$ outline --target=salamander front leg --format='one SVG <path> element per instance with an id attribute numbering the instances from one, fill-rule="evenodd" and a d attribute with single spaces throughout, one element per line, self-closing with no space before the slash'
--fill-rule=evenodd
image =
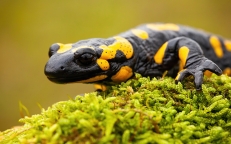
<path id="1" fill-rule="evenodd" d="M 197 90 L 201 90 L 202 88 L 203 78 L 205 69 L 206 70 L 208 70 L 218 75 L 221 75 L 222 73 L 221 69 L 214 63 L 210 60 L 204 57 L 201 60 L 201 62 L 197 67 L 193 68 L 186 68 L 180 71 L 175 79 L 176 83 L 181 82 L 185 77 L 189 75 L 193 75 L 194 76 L 194 80 L 195 86 Z"/>
<path id="2" fill-rule="evenodd" d="M 194 80 L 195 86 L 197 90 L 201 90 L 203 81 L 204 71 L 208 70 L 218 75 L 222 75 L 222 70 L 213 62 L 205 57 L 203 54 L 203 52 L 200 47 L 199 44 L 191 39 L 184 37 L 178 37 L 173 39 L 172 39 L 163 44 L 162 46 L 157 52 L 154 57 L 155 62 L 158 64 L 162 65 L 163 69 L 167 69 L 165 70 L 171 69 L 173 65 L 179 61 L 180 63 L 180 67 L 179 72 L 175 80 L 177 82 L 181 81 L 180 82 L 186 77 L 190 75 L 194 75 Z"/>

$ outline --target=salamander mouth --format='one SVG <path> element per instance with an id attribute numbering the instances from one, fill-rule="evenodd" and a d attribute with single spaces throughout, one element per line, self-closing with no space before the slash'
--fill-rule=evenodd
<path id="1" fill-rule="evenodd" d="M 83 79 L 81 77 L 81 79 L 77 77 L 66 78 L 62 78 L 58 77 L 60 78 L 54 77 L 47 77 L 49 80 L 55 83 L 60 84 L 64 84 L 77 82 L 81 80 Z"/>
<path id="2" fill-rule="evenodd" d="M 59 84 L 75 83 L 78 83 L 78 80 L 80 82 L 81 81 L 89 78 L 89 75 L 78 75 L 80 76 L 65 77 L 57 77 L 47 76 L 48 79 L 53 82 Z"/>
<path id="3" fill-rule="evenodd" d="M 61 77 L 47 76 L 48 79 L 53 82 L 59 84 L 75 83 L 92 83 L 97 82 L 103 80 L 107 78 L 107 76 L 105 72 L 101 73 L 96 74 L 98 75 L 94 74 L 87 74 L 75 76 L 69 77 Z"/>

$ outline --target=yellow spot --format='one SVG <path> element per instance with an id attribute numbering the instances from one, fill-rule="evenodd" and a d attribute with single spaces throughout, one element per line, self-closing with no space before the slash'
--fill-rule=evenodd
<path id="1" fill-rule="evenodd" d="M 132 69 L 128 66 L 122 66 L 124 67 L 120 67 L 122 68 L 113 76 L 110 78 L 115 82 L 123 82 L 129 79 L 133 74 Z"/>
<path id="2" fill-rule="evenodd" d="M 117 50 L 121 50 L 123 52 L 127 59 L 130 59 L 132 57 L 133 53 L 133 48 L 129 41 L 122 37 L 116 36 L 118 37 L 113 37 L 117 40 L 114 43 L 108 46 L 104 45 L 102 45 L 99 47 L 103 49 L 103 51 L 101 55 L 100 59 L 104 59 L 106 60 L 115 58 L 116 52 Z"/>
<path id="3" fill-rule="evenodd" d="M 215 53 L 219 59 L 220 58 L 223 57 L 223 52 L 220 41 L 216 36 L 211 36 L 210 39 L 210 43 L 212 46 L 215 52 Z"/>
<path id="4" fill-rule="evenodd" d="M 59 53 L 63 53 L 67 51 L 72 48 L 72 44 L 62 44 L 58 43 L 60 47 L 58 51 L 56 52 Z"/>
<path id="5" fill-rule="evenodd" d="M 143 30 L 137 29 L 132 29 L 131 32 L 138 37 L 145 40 L 146 39 L 150 38 L 149 37 L 147 32 Z"/>
<path id="6" fill-rule="evenodd" d="M 147 27 L 153 30 L 160 30 L 158 31 L 166 30 L 179 31 L 180 29 L 180 27 L 178 25 L 169 23 L 165 23 L 167 24 L 147 24 Z"/>
<path id="7" fill-rule="evenodd" d="M 204 73 L 205 76 L 210 77 L 212 76 L 210 75 L 214 74 L 208 70 L 207 69 Z"/>
<path id="8" fill-rule="evenodd" d="M 229 76 L 231 76 L 231 68 L 226 68 L 223 70 L 223 74 L 225 74 Z"/>
<path id="9" fill-rule="evenodd" d="M 111 67 L 110 66 L 107 60 L 101 59 L 97 59 L 97 63 L 102 70 L 107 70 Z"/>
<path id="10" fill-rule="evenodd" d="M 183 70 L 184 66 L 181 60 L 179 63 L 179 71 Z"/>
<path id="11" fill-rule="evenodd" d="M 167 48 L 168 42 L 166 42 L 166 44 L 165 42 L 157 52 L 154 57 L 154 61 L 158 64 L 162 64 L 165 52 L 166 48 Z"/>
<path id="12" fill-rule="evenodd" d="M 178 55 L 181 62 L 179 63 L 181 63 L 181 67 L 183 67 L 183 69 L 186 63 L 189 51 L 189 48 L 185 46 L 184 46 L 180 48 L 179 51 Z"/>
<path id="13" fill-rule="evenodd" d="M 80 46 L 76 48 L 74 48 L 70 51 L 73 53 L 75 53 L 77 50 L 85 48 L 89 48 L 94 50 L 95 49 L 91 46 L 87 46 L 83 45 L 84 46 Z"/>
<path id="14" fill-rule="evenodd" d="M 231 51 L 231 41 L 227 40 L 224 41 L 225 48 L 229 51 Z"/>
<path id="15" fill-rule="evenodd" d="M 97 90 L 106 91 L 107 89 L 108 88 L 104 85 L 100 84 L 94 84 L 95 89 Z"/>
<path id="16" fill-rule="evenodd" d="M 98 75 L 100 76 L 96 76 L 85 80 L 76 81 L 79 83 L 83 83 L 96 82 L 104 79 L 107 78 L 107 75 Z"/>

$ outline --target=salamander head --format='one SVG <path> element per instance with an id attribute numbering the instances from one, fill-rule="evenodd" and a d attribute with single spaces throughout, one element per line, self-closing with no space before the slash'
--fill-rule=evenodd
<path id="1" fill-rule="evenodd" d="M 45 67 L 45 74 L 50 81 L 57 83 L 69 83 L 74 82 L 87 83 L 91 83 L 103 81 L 111 81 L 111 76 L 112 76 L 119 71 L 124 61 L 131 58 L 133 54 L 133 50 L 131 44 L 125 42 L 124 38 L 122 42 L 117 40 L 115 37 L 111 39 L 92 39 L 80 41 L 76 43 L 72 44 L 63 44 L 57 43 L 52 45 L 49 50 L 49 56 L 50 58 Z"/>

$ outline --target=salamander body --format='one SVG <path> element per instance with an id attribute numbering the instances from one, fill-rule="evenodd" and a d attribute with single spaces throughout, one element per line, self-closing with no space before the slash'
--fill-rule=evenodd
<path id="1" fill-rule="evenodd" d="M 220 36 L 205 32 L 200 30 L 185 26 L 168 23 L 153 23 L 149 24 L 144 24 L 113 37 L 105 39 L 101 38 L 96 38 L 79 41 L 75 43 L 67 44 L 56 43 L 51 46 L 49 50 L 49 56 L 50 58 L 45 67 L 45 73 L 49 80 L 56 83 L 69 83 L 73 82 L 106 84 L 111 83 L 119 83 L 127 80 L 133 77 L 134 73 L 139 73 L 143 76 L 156 77 L 161 77 L 164 75 L 175 77 L 176 82 L 181 81 L 188 75 L 193 75 L 196 89 L 201 91 L 201 86 L 203 82 L 203 76 L 213 73 L 220 75 L 224 73 L 230 76 L 231 74 L 231 41 Z"/>

